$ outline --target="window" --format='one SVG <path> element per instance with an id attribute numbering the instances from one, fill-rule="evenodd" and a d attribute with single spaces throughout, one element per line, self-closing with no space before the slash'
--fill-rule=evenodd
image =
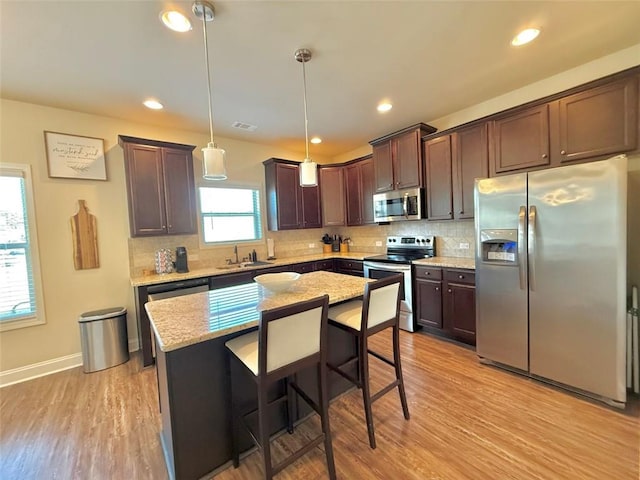
<path id="1" fill-rule="evenodd" d="M 40 297 L 41 291 L 39 277 L 35 224 L 29 166 L 0 163 L 0 293 L 0 331 L 44 323 L 44 317 Z"/>
<path id="2" fill-rule="evenodd" d="M 262 229 L 260 212 L 259 191 L 255 189 L 200 187 L 199 190 L 204 242 L 210 243 L 259 240 L 262 236 Z"/>

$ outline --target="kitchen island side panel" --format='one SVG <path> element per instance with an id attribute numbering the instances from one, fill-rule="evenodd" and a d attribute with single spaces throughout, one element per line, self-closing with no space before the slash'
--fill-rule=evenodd
<path id="1" fill-rule="evenodd" d="M 242 331 L 168 352 L 163 352 L 157 347 L 157 367 L 162 425 L 161 435 L 170 477 L 179 480 L 196 480 L 230 462 L 232 455 L 229 392 L 226 341 L 248 332 Z M 257 388 L 250 374 L 232 358 L 230 371 L 233 384 L 233 401 L 245 412 L 257 408 Z M 355 346 L 351 337 L 331 330 L 339 330 L 330 326 L 329 358 L 343 359 L 355 355 Z M 285 403 L 270 410 L 270 423 L 272 434 L 286 428 Z M 332 399 L 352 387 L 341 376 L 329 375 L 328 381 Z M 300 374 L 299 382 L 310 389 L 315 398 L 316 372 L 313 368 Z M 241 451 L 246 451 L 254 445 L 246 431 L 242 431 L 239 441 Z M 269 398 L 274 399 L 284 392 L 284 382 L 278 382 L 268 391 Z M 308 409 L 303 408 L 297 413 L 296 420 L 309 413 Z"/>

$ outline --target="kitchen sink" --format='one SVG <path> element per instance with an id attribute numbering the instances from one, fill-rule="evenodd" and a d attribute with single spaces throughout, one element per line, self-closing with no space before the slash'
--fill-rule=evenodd
<path id="1" fill-rule="evenodd" d="M 272 262 L 260 261 L 253 262 L 242 262 L 238 264 L 228 264 L 215 267 L 218 269 L 228 270 L 241 269 L 249 267 L 268 265 L 272 265 Z"/>

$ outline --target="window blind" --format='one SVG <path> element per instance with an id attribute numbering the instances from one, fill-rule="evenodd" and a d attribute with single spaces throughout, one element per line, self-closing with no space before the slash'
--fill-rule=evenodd
<path id="1" fill-rule="evenodd" d="M 2 167 L 0 171 L 0 293 L 0 321 L 7 321 L 23 319 L 34 317 L 36 313 L 36 301 L 28 222 L 24 172 L 20 170 Z"/>

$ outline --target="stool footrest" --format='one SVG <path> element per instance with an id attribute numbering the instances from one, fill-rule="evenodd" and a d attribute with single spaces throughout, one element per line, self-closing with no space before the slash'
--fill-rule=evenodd
<path id="1" fill-rule="evenodd" d="M 387 386 L 382 389 L 375 394 L 371 396 L 371 403 L 375 402 L 377 400 L 387 393 L 394 389 L 395 388 L 399 385 L 399 381 L 395 379 L 395 381 L 391 383 Z"/>
<path id="2" fill-rule="evenodd" d="M 395 367 L 395 363 L 384 356 L 374 351 L 368 349 L 367 352 L 375 357 L 391 366 Z"/>
<path id="3" fill-rule="evenodd" d="M 284 460 L 277 464 L 272 467 L 273 473 L 274 475 L 278 473 L 288 466 L 293 463 L 320 444 L 324 441 L 324 434 L 323 434 L 309 442 L 309 443 L 297 450 Z"/>
<path id="4" fill-rule="evenodd" d="M 339 374 L 346 379 L 355 385 L 359 388 L 362 388 L 362 384 L 358 379 L 343 371 L 341 368 L 343 366 L 350 363 L 353 363 L 353 360 L 358 360 L 356 356 L 354 359 L 349 360 L 341 365 L 337 366 L 327 363 L 328 368 L 333 371 Z"/>
<path id="5" fill-rule="evenodd" d="M 293 388 L 300 397 L 320 415 L 321 415 L 321 410 L 318 404 L 311 399 L 296 383 L 291 382 L 290 384 L 289 384 L 291 388 Z"/>

